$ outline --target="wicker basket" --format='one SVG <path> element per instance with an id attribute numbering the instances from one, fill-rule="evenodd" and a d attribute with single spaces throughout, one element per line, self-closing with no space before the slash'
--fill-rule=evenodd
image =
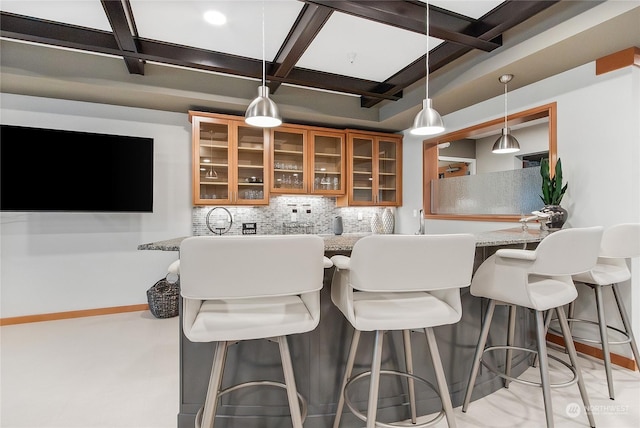
<path id="1" fill-rule="evenodd" d="M 165 277 L 155 283 L 152 287 L 147 290 L 147 298 L 150 312 L 157 318 L 169 318 L 178 316 L 178 309 L 180 289 L 179 284 L 179 279 L 175 282 L 171 282 Z"/>

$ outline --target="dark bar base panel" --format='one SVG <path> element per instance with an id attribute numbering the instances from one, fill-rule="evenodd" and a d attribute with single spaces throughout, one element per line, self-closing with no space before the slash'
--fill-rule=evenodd
<path id="1" fill-rule="evenodd" d="M 308 400 L 308 414 L 304 424 L 306 428 L 327 428 L 332 426 L 337 404 L 337 399 L 353 331 L 351 326 L 331 302 L 329 291 L 333 269 L 327 269 L 321 297 L 322 315 L 318 328 L 312 332 L 291 336 L 289 341 L 298 391 Z M 474 353 L 487 303 L 471 295 L 468 287 L 462 290 L 463 316 L 460 322 L 453 325 L 437 327 L 435 331 L 454 407 L 462 405 Z M 216 419 L 216 428 L 278 428 L 291 426 L 285 389 L 263 386 L 244 388 L 222 396 Z M 204 402 L 210 373 L 214 346 L 209 343 L 192 343 L 180 332 L 180 406 L 177 422 L 178 428 L 193 428 L 196 414 Z M 239 342 L 229 348 L 222 388 L 242 382 L 254 380 L 283 380 L 277 344 L 266 340 Z M 381 377 L 378 419 L 386 423 L 410 418 L 405 378 L 387 375 Z M 415 374 L 436 385 L 424 332 L 416 330 L 412 335 Z M 383 368 L 405 370 L 401 332 L 387 332 L 384 338 Z M 530 311 L 519 310 L 517 318 L 516 329 L 516 345 L 529 348 L 535 347 L 532 331 L 535 325 Z M 440 400 L 433 389 L 416 382 L 418 415 L 434 414 L 441 410 Z M 503 380 L 481 366 L 472 400 L 479 399 L 503 387 Z M 353 374 L 365 371 L 371 364 L 374 333 L 363 332 Z M 506 306 L 497 306 L 488 343 L 505 344 L 508 311 Z M 351 401 L 360 409 L 366 408 L 369 377 L 364 377 L 350 391 Z M 512 375 L 518 376 L 530 366 L 530 354 L 516 354 Z M 341 427 L 361 426 L 362 422 L 345 407 Z M 505 359 L 504 351 L 484 355 L 497 367 L 503 367 Z"/>

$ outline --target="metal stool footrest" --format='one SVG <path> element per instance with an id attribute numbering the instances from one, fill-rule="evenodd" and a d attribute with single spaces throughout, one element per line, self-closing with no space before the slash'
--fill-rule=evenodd
<path id="1" fill-rule="evenodd" d="M 609 340 L 607 343 L 611 345 L 618 345 L 627 344 L 631 342 L 631 338 L 627 332 L 612 326 L 608 325 L 605 327 L 609 330 L 612 330 L 622 335 L 627 338 L 617 341 L 613 341 Z M 573 339 L 582 342 L 601 344 L 602 343 L 600 339 L 592 339 L 576 335 L 572 333 Z M 598 322 L 590 320 L 573 318 L 567 319 L 568 323 L 584 323 L 593 325 L 598 326 Z M 558 330 L 550 326 L 548 331 L 561 335 L 562 333 Z"/>
<path id="2" fill-rule="evenodd" d="M 481 364 L 493 373 L 504 379 L 522 384 L 541 387 L 543 383 L 518 378 L 516 377 L 509 376 L 497 369 L 497 368 L 481 359 Z M 560 363 L 572 371 L 573 376 L 570 380 L 565 382 L 551 383 L 549 386 L 553 388 L 557 388 L 569 386 L 574 384 L 577 382 L 578 378 L 576 370 L 572 365 L 553 355 L 546 355 L 550 358 Z M 504 346 L 495 346 L 487 347 L 483 352 L 483 354 L 491 351 L 512 349 L 535 354 L 539 353 L 535 350 L 521 347 L 502 345 Z"/>
<path id="3" fill-rule="evenodd" d="M 286 385 L 282 382 L 270 381 L 250 381 L 231 386 L 218 392 L 216 399 L 218 399 L 224 395 L 239 389 L 247 387 L 262 386 L 271 386 L 286 389 Z M 302 423 L 307 418 L 308 407 L 306 399 L 298 392 L 297 395 L 300 402 Z M 203 406 L 197 412 L 195 424 L 195 428 L 201 428 L 203 410 Z"/>
<path id="4" fill-rule="evenodd" d="M 445 414 L 443 409 L 431 419 L 424 422 L 415 423 L 415 424 L 410 421 L 405 423 L 401 422 L 387 423 L 376 421 L 376 427 L 392 428 L 403 427 L 421 428 L 431 426 L 442 420 Z M 367 376 L 371 376 L 371 371 L 366 371 L 351 378 L 344 387 L 344 399 L 346 404 L 353 414 L 361 420 L 365 422 L 367 421 L 367 417 L 354 406 L 351 401 L 347 392 L 349 388 L 354 382 Z M 420 377 L 405 372 L 390 370 L 381 370 L 380 375 L 395 375 L 413 379 L 427 385 L 428 387 L 439 395 L 438 391 L 432 383 Z"/>

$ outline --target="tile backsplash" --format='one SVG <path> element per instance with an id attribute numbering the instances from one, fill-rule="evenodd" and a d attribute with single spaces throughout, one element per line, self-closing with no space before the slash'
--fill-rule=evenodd
<path id="1" fill-rule="evenodd" d="M 371 218 L 375 212 L 382 213 L 383 208 L 377 207 L 336 207 L 336 198 L 327 197 L 290 196 L 275 196 L 270 198 L 270 205 L 250 207 L 244 206 L 225 206 L 233 218 L 233 222 L 227 234 L 236 235 L 242 234 L 242 223 L 256 223 L 256 234 L 276 234 L 293 233 L 297 231 L 301 233 L 333 234 L 333 220 L 335 216 L 343 216 L 343 233 L 362 233 L 371 231 Z M 214 207 L 194 207 L 192 213 L 192 235 L 213 235 L 207 226 L 207 217 Z M 292 219 L 293 210 L 297 211 Z"/>

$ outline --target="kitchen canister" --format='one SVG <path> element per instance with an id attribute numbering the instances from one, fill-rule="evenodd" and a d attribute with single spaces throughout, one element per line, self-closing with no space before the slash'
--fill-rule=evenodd
<path id="1" fill-rule="evenodd" d="M 335 216 L 333 220 L 333 231 L 335 235 L 341 235 L 343 232 L 343 220 L 341 216 Z"/>
<path id="2" fill-rule="evenodd" d="M 382 225 L 382 233 L 387 234 L 391 234 L 394 232 L 395 220 L 394 214 L 391 208 L 388 207 L 383 210 L 381 217 Z"/>

